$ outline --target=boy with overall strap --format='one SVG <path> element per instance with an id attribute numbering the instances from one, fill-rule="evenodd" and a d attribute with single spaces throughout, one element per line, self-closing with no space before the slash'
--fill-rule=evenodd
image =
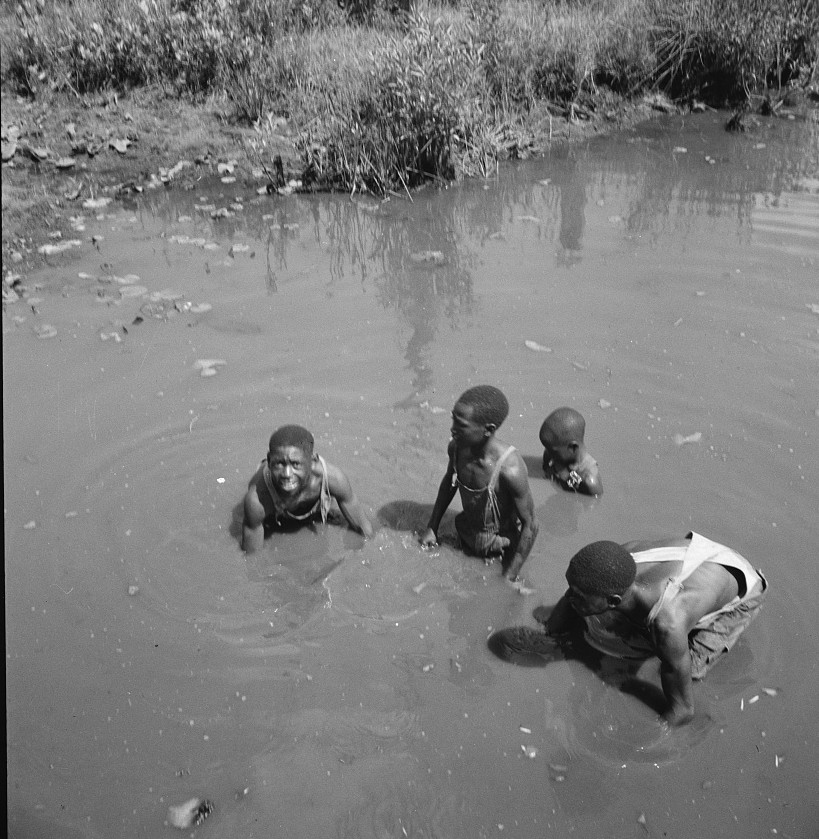
<path id="1" fill-rule="evenodd" d="M 670 726 L 689 722 L 694 716 L 692 680 L 701 680 L 722 655 L 731 649 L 759 611 L 769 585 L 762 574 L 738 553 L 693 531 L 684 538 L 629 542 L 621 545 L 610 541 L 595 542 L 581 549 L 571 560 L 566 575 L 569 588 L 549 615 L 539 606 L 534 616 L 544 624 L 546 635 L 523 628 L 501 630 L 490 646 L 536 653 L 540 645 L 546 653 L 554 649 L 547 638 L 571 631 L 578 616 L 582 619 L 584 640 L 598 651 L 615 657 L 640 660 L 656 655 L 660 660 L 660 677 L 667 704 L 662 716 Z"/>
<path id="2" fill-rule="evenodd" d="M 500 390 L 487 384 L 470 388 L 460 396 L 452 412 L 452 439 L 448 447 L 448 466 L 441 482 L 427 528 L 419 541 L 424 548 L 437 545 L 437 532 L 442 518 L 456 492 L 460 492 L 463 510 L 454 520 L 461 544 L 470 552 L 490 562 L 495 558 L 502 558 L 503 576 L 514 583 L 531 549 L 538 531 L 526 467 L 522 457 L 514 447 L 501 442 L 494 434 L 507 416 L 509 408 L 506 398 Z"/>
<path id="3" fill-rule="evenodd" d="M 373 535 L 373 527 L 360 505 L 344 472 L 313 452 L 314 440 L 309 430 L 297 425 L 287 425 L 280 428 L 270 437 L 268 453 L 249 483 L 244 502 L 244 516 L 242 546 L 247 553 L 252 553 L 262 547 L 266 530 L 293 528 L 319 521 L 326 524 L 334 498 L 349 525 L 367 538 Z"/>

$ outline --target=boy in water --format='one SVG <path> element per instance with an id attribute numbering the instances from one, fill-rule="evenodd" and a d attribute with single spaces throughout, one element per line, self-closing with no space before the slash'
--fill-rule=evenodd
<path id="1" fill-rule="evenodd" d="M 455 523 L 460 542 L 468 551 L 489 561 L 497 557 L 502 557 L 504 577 L 514 582 L 531 550 L 538 530 L 526 467 L 522 457 L 514 448 L 503 443 L 494 434 L 508 415 L 509 406 L 505 396 L 499 389 L 486 385 L 470 388 L 458 398 L 452 413 L 452 438 L 448 447 L 449 462 L 440 486 L 427 529 L 420 539 L 423 548 L 437 545 L 437 531 L 444 513 L 459 489 L 463 511 L 456 516 Z"/>
<path id="2" fill-rule="evenodd" d="M 570 407 L 561 407 L 552 412 L 544 421 L 539 434 L 540 440 L 544 447 L 543 466 L 545 475 L 565 489 L 593 496 L 601 496 L 603 491 L 596 460 L 586 450 L 584 441 L 585 421 L 580 413 Z"/>
<path id="3" fill-rule="evenodd" d="M 280 428 L 270 437 L 268 454 L 250 481 L 244 501 L 244 516 L 242 546 L 247 553 L 253 553 L 263 545 L 265 529 L 295 527 L 317 521 L 326 522 L 333 498 L 351 527 L 366 537 L 372 536 L 373 528 L 355 496 L 348 479 L 341 469 L 328 463 L 313 451 L 314 439 L 309 431 L 298 425 L 287 425 Z"/>
<path id="4" fill-rule="evenodd" d="M 579 616 L 585 640 L 596 650 L 615 657 L 640 660 L 656 655 L 660 660 L 660 678 L 667 704 L 662 717 L 671 726 L 689 722 L 694 716 L 692 680 L 701 680 L 720 657 L 731 649 L 758 613 L 767 590 L 767 581 L 744 557 L 729 548 L 690 531 L 685 538 L 630 542 L 621 545 L 610 541 L 595 542 L 584 547 L 572 558 L 565 576 L 570 587 L 547 617 L 538 607 L 534 617 L 544 623 L 546 635 L 523 628 L 501 630 L 489 645 L 504 652 L 550 652 L 547 637 L 571 631 Z"/>

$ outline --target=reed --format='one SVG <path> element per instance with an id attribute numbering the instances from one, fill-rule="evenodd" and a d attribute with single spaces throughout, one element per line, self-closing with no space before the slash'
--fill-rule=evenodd
<path id="1" fill-rule="evenodd" d="M 538 114 L 591 112 L 602 87 L 625 97 L 658 87 L 676 98 L 703 98 L 717 105 L 744 99 L 757 88 L 813 77 L 819 52 L 819 0 L 480 0 L 418 1 L 402 0 L 252 0 L 20 0 L 14 13 L 6 0 L 2 19 L 2 79 L 18 91 L 39 98 L 66 90 L 80 96 L 96 91 L 154 85 L 194 98 L 216 96 L 230 104 L 236 118 L 257 125 L 263 134 L 281 116 L 294 126 L 307 180 L 320 187 L 381 192 L 410 189 L 423 181 L 492 171 L 498 159 L 521 145 L 526 126 Z"/>

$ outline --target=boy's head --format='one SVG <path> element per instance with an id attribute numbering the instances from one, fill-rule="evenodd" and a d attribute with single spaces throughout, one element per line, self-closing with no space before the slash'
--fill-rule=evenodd
<path id="1" fill-rule="evenodd" d="M 280 428 L 271 435 L 267 459 L 270 477 L 278 492 L 285 496 L 295 497 L 307 486 L 311 476 L 314 439 L 310 432 L 298 425 L 288 425 Z"/>
<path id="2" fill-rule="evenodd" d="M 314 443 L 313 435 L 306 429 L 298 425 L 285 425 L 276 430 L 270 437 L 268 450 L 271 454 L 275 449 L 285 447 L 294 447 L 300 449 L 308 458 L 312 458 Z"/>
<path id="3" fill-rule="evenodd" d="M 472 421 L 482 426 L 493 425 L 497 428 L 505 421 L 509 411 L 509 404 L 504 394 L 496 387 L 489 385 L 481 385 L 470 388 L 458 398 L 456 404 L 471 409 L 471 417 Z"/>
<path id="4" fill-rule="evenodd" d="M 636 564 L 631 554 L 620 545 L 612 541 L 598 541 L 587 545 L 575 554 L 570 561 L 566 574 L 566 579 L 570 587 L 569 600 L 574 609 L 581 615 L 588 615 L 601 613 L 617 606 L 636 578 Z"/>
<path id="5" fill-rule="evenodd" d="M 549 459 L 563 465 L 574 463 L 584 446 L 585 420 L 579 412 L 569 407 L 561 407 L 550 413 L 543 423 L 540 430 L 540 440 L 549 455 Z"/>

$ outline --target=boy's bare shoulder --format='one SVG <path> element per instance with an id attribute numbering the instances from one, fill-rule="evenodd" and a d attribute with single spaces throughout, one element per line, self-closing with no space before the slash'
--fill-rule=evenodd
<path id="1" fill-rule="evenodd" d="M 528 481 L 528 470 L 524 459 L 521 453 L 516 449 L 510 452 L 501 465 L 501 475 L 509 479 L 522 480 Z M 506 452 L 509 447 L 504 445 L 501 451 L 501 456 Z"/>

